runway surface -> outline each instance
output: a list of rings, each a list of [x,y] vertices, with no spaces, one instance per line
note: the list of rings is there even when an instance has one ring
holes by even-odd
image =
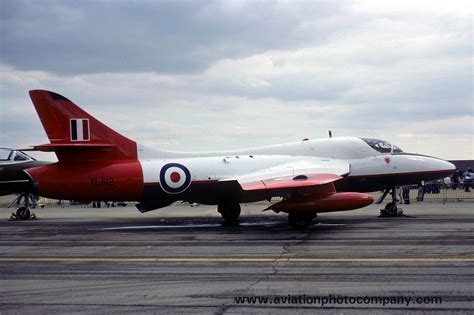
[[[74,207],[42,209],[35,211],[39,219],[34,221],[7,221],[12,209],[0,208],[0,313],[19,313],[86,312],[117,313],[128,312],[151,313],[161,312],[170,313],[188,312],[225,314],[240,313],[313,313],[320,310],[329,313],[377,313],[384,310],[402,314],[408,310],[433,313],[459,312],[472,313],[474,285],[474,222],[473,203],[455,203],[445,204],[426,203],[404,206],[406,217],[392,218],[377,218],[379,206],[375,205],[351,212],[321,214],[317,224],[301,233],[288,227],[285,214],[260,213],[265,204],[244,206],[239,226],[223,226],[215,208],[210,206],[191,207],[187,205],[174,206],[141,215],[135,208],[104,208],[98,209]]]

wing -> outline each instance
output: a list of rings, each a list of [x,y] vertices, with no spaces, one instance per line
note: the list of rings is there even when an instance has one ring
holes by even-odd
[[[303,160],[287,163],[264,169],[252,173],[246,174],[232,178],[225,179],[225,181],[236,180],[240,185],[244,191],[279,189],[292,189],[315,186],[324,185],[340,179],[350,171],[350,165],[345,161],[330,159],[315,159],[313,160]]]

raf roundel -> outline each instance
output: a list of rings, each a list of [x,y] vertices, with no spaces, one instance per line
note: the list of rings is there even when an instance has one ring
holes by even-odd
[[[163,190],[168,193],[173,194],[177,194],[182,192],[186,190],[190,186],[191,182],[191,176],[190,172],[184,165],[176,163],[168,163],[161,168],[160,175],[160,184]]]

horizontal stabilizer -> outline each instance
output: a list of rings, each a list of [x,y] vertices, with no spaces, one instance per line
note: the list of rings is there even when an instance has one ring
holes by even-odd
[[[105,143],[90,143],[86,144],[82,143],[64,143],[62,144],[47,144],[37,145],[32,148],[32,150],[34,150],[46,152],[53,152],[59,150],[57,149],[62,149],[66,148],[71,149],[103,149],[116,147],[117,146],[111,144]]]

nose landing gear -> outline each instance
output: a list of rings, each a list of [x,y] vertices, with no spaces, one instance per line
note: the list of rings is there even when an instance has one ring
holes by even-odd
[[[27,206],[23,206],[19,208],[18,208],[16,212],[16,216],[17,216],[19,220],[26,220],[30,219],[31,214],[29,208],[25,207]]]
[[[382,195],[376,202],[376,204],[380,204],[390,191],[391,189],[391,193],[392,201],[388,203],[387,204],[384,209],[380,209],[380,216],[383,217],[392,217],[403,216],[403,210],[399,209],[397,205],[399,201],[397,198],[397,191],[396,187],[392,187],[390,190],[390,188],[386,189]]]
[[[11,207],[14,203],[17,207],[16,212],[11,214],[10,221],[27,220],[32,220],[36,219],[36,215],[30,212],[30,201],[33,208],[36,208],[36,196],[27,192],[18,195],[16,199],[12,202]],[[24,200],[22,204],[22,199]]]

